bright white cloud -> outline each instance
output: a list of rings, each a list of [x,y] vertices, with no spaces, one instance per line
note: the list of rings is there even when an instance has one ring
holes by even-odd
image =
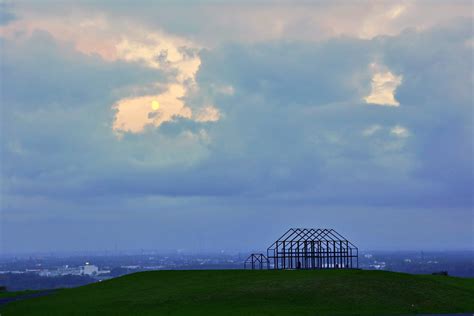
[[[396,100],[394,95],[397,87],[402,83],[402,77],[400,74],[399,76],[395,75],[385,67],[375,64],[370,65],[374,70],[373,76],[371,82],[371,90],[370,94],[363,99],[367,102],[366,103],[379,105],[386,106],[400,106],[399,102]]]

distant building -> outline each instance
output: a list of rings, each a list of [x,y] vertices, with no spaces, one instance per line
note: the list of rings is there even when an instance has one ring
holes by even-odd
[[[97,266],[86,263],[85,265],[80,267],[80,274],[85,275],[93,276],[98,274],[99,273],[99,269]]]
[[[40,271],[38,274],[39,276],[46,277],[51,277],[51,272],[47,270],[42,270],[44,271]]]

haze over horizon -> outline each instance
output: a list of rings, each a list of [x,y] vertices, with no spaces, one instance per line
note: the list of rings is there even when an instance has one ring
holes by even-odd
[[[264,249],[290,227],[334,228],[362,249],[407,250],[474,249],[473,47],[473,1],[449,1],[272,2],[232,1],[223,4],[213,1],[190,2],[146,1],[125,2],[26,1],[0,1],[0,180],[0,253],[105,250],[122,249],[177,249],[212,251],[239,249]]]

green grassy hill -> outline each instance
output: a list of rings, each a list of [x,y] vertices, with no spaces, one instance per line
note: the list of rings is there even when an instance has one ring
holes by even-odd
[[[474,279],[424,275],[413,275],[389,272],[356,270],[286,271],[207,270],[209,271],[162,271],[138,273],[103,282],[72,289],[61,290],[49,296],[14,302],[0,308],[1,316],[20,315],[232,315],[369,315],[427,313],[451,313],[474,312]]]
[[[35,291],[25,290],[27,291],[23,291],[7,292],[0,292],[0,299],[5,298],[7,298],[19,296],[31,294],[38,292],[39,291]]]

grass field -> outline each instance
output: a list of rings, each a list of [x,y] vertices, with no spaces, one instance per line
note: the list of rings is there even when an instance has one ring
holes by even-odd
[[[391,272],[354,270],[288,271],[208,270],[206,271],[162,271],[137,273],[103,282],[72,289],[65,289],[48,296],[11,303],[0,309],[1,316],[20,315],[339,315],[378,315],[424,313],[451,313],[474,312],[474,279],[467,279],[441,276],[401,274]]]
[[[23,291],[7,292],[0,292],[0,299],[5,298],[20,296],[30,294],[36,293],[39,291],[35,291],[25,290],[27,291]]]

